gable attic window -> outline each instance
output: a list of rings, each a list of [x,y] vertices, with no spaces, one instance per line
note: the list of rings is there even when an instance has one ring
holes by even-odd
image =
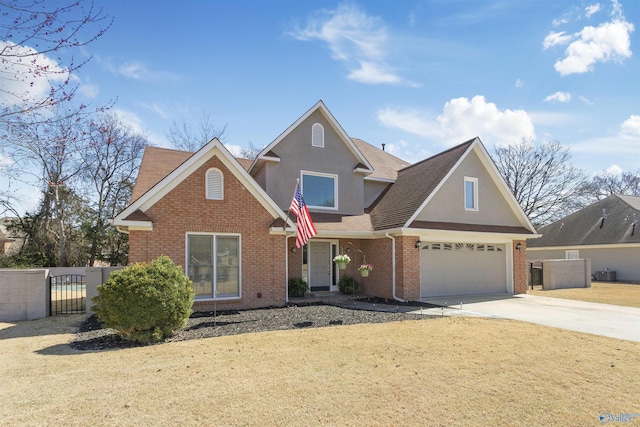
[[[302,171],[302,189],[304,200],[308,207],[337,210],[338,208],[337,199],[338,177],[337,175],[312,172]]]
[[[478,179],[470,177],[464,177],[464,196],[465,210],[478,211]]]
[[[318,123],[314,123],[312,127],[312,146],[317,147],[324,147],[324,129],[322,125]]]
[[[223,185],[223,174],[218,168],[212,168],[206,171],[206,199],[211,200],[223,200],[224,196]]]

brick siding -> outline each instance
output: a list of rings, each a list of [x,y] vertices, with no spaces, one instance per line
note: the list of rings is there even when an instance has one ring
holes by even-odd
[[[177,264],[185,268],[186,232],[221,233],[236,233],[241,235],[241,300],[217,300],[216,305],[217,310],[253,308],[285,304],[285,235],[271,235],[268,228],[274,219],[271,215],[217,157],[213,157],[145,212],[153,221],[153,231],[131,231],[129,237],[129,262],[149,262],[161,255],[167,255]],[[224,200],[205,200],[205,172],[212,167],[220,169],[224,177]],[[211,310],[214,306],[213,301],[195,301],[193,310]]]
[[[512,241],[513,255],[513,267],[514,289],[514,294],[522,294],[526,293],[527,285],[527,272],[526,249],[526,240]],[[515,247],[521,243],[521,247],[519,251]]]

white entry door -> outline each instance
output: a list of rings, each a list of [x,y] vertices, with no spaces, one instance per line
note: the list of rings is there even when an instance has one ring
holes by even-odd
[[[320,241],[320,242],[309,241],[309,284],[312,290],[329,290],[331,285],[331,271],[332,267],[331,248],[331,242]]]

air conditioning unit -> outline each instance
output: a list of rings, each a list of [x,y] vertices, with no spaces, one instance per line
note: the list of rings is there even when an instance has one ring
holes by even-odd
[[[596,280],[601,281],[607,281],[611,282],[612,281],[616,281],[616,271],[610,270],[605,270],[601,271],[596,271]]]

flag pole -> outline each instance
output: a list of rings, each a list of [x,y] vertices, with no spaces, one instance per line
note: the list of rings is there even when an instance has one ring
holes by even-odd
[[[286,228],[288,220],[290,213],[290,206],[288,210],[287,209],[287,214],[283,228],[283,230],[285,233],[286,236]],[[296,192],[299,185],[299,177],[296,181],[296,186],[294,189],[294,191],[292,199],[296,197],[295,196]]]

